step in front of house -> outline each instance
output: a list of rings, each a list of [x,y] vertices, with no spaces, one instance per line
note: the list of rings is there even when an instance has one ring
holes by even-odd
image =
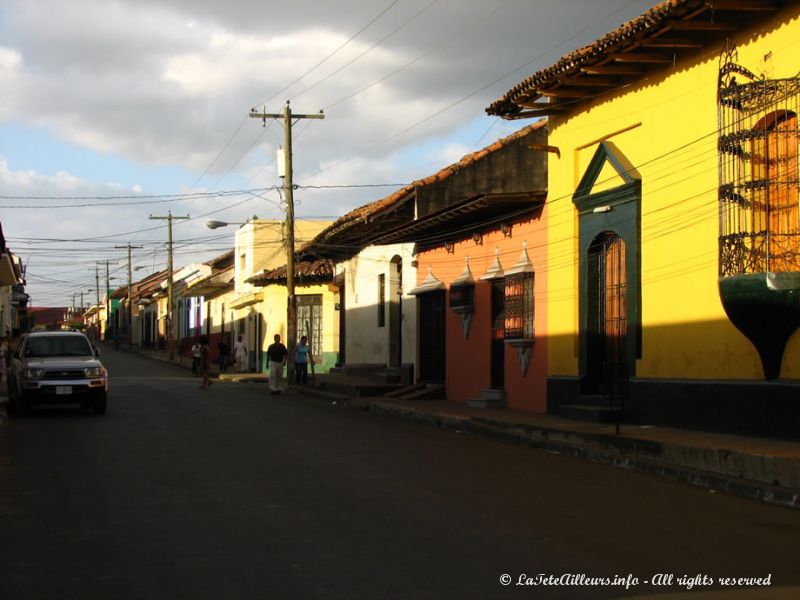
[[[505,390],[497,389],[485,389],[480,391],[480,396],[477,398],[468,398],[468,406],[475,408],[506,408],[506,403]]]
[[[621,416],[621,410],[617,407],[601,406],[578,404],[580,405],[562,405],[559,410],[559,416],[568,419],[599,423],[615,423],[619,421]]]
[[[605,408],[609,406],[610,404],[609,398],[601,394],[580,394],[576,399],[575,404],[581,406],[589,406]]]
[[[397,399],[406,400],[441,400],[446,398],[444,385],[426,384],[420,388],[410,391],[407,393],[396,397]]]

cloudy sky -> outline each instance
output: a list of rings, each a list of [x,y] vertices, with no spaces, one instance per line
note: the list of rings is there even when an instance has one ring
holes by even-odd
[[[527,124],[488,118],[483,109],[522,79],[638,15],[655,3],[648,0],[296,0],[292,3],[263,0],[4,0],[0,9],[0,218],[9,247],[26,262],[28,289],[36,306],[70,305],[82,290],[88,303],[94,296],[96,260],[111,260],[112,287],[127,282],[127,253],[115,246],[130,244],[144,247],[133,251],[137,279],[166,265],[164,221],[150,220],[149,215],[189,215],[192,219],[175,223],[176,267],[221,254],[233,245],[233,228],[207,230],[206,220],[244,221],[250,216],[283,219],[274,152],[283,142],[282,122],[248,118],[251,108],[279,114],[288,99],[294,113],[324,113],[325,119],[298,120],[293,126],[296,216],[333,219],[358,206],[388,195],[402,184],[424,177]]]

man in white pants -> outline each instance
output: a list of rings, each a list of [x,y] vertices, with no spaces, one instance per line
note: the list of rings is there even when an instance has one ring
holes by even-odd
[[[245,345],[242,340],[242,336],[238,336],[238,338],[234,345],[234,351],[235,367],[238,372],[244,372],[246,369],[247,357],[248,353]]]
[[[281,382],[284,368],[288,354],[287,347],[280,342],[281,338],[279,334],[275,334],[274,339],[274,343],[267,348],[267,353],[269,368],[269,385],[271,394],[279,394],[281,390]]]

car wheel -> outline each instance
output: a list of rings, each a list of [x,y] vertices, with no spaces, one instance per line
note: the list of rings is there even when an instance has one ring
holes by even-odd
[[[105,392],[93,399],[92,404],[92,409],[93,413],[97,415],[101,415],[105,414],[107,407],[107,393]]]

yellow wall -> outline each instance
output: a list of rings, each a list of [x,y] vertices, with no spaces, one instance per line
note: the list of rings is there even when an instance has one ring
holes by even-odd
[[[326,354],[333,354],[338,353],[339,345],[339,314],[335,309],[335,304],[339,302],[338,294],[334,294],[328,284],[296,286],[294,291],[297,296],[303,295],[322,294],[322,351]],[[258,308],[264,316],[266,327],[263,351],[273,342],[273,338],[276,333],[281,335],[282,341],[287,342],[287,289],[285,285],[269,285],[262,288],[265,298]],[[315,357],[316,361],[321,365],[323,357]],[[331,356],[327,362],[332,364],[335,360]],[[301,330],[300,323],[297,331]]]
[[[549,194],[546,208],[549,227],[549,284],[548,317],[550,375],[577,375],[578,292],[577,217],[571,198],[601,139],[608,137],[636,168],[642,181],[641,225],[643,354],[636,367],[636,377],[672,378],[761,379],[761,364],[753,346],[728,320],[718,294],[717,116],[716,89],[721,48],[690,64],[679,63],[665,75],[595,101],[569,116],[550,118],[550,144],[559,147],[561,155],[549,154]],[[737,38],[738,63],[770,78],[792,77],[799,71],[800,29],[796,8],[793,16],[756,39]],[[796,332],[786,349],[781,376],[785,378],[800,378],[800,335]],[[612,170],[606,167],[594,189],[598,191],[623,183]]]
[[[204,319],[210,315],[211,319],[211,328],[208,334],[217,334],[221,332],[223,319],[224,318],[226,333],[231,333],[233,324],[231,317],[232,315],[229,306],[235,297],[233,289],[223,294],[219,295],[205,301],[206,307],[206,311],[204,315]],[[203,325],[206,327],[207,323]]]

